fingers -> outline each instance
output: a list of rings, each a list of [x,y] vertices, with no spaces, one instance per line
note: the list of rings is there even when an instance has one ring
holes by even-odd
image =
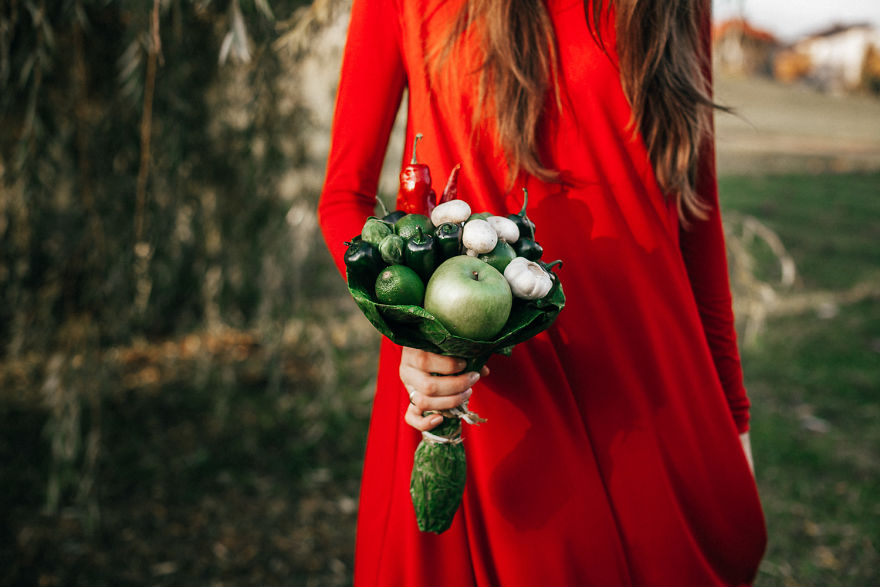
[[[425,398],[440,399],[461,394],[472,387],[480,378],[480,374],[472,372],[457,375],[437,376],[411,367],[401,366],[400,376],[409,393],[416,391],[420,397]],[[431,406],[425,405],[420,407],[427,409],[448,409],[431,404]]]
[[[450,410],[464,403],[472,394],[472,387],[480,378],[489,374],[489,367],[484,367],[478,372],[463,372],[466,366],[466,361],[459,359],[410,348],[404,346],[399,371],[401,380],[404,384],[410,396],[410,402],[405,415],[405,420],[408,424],[421,431],[433,429],[442,421],[442,417],[436,414],[423,415],[424,413]]]
[[[404,418],[406,423],[418,430],[424,432],[432,429],[436,427],[443,421],[443,417],[438,414],[430,414],[423,416],[419,408],[412,404],[410,404],[407,409]]]
[[[466,364],[463,360],[415,350],[408,354],[404,348],[399,371],[400,377],[411,396],[411,400],[424,411],[449,409],[463,402],[466,398],[463,394],[471,388],[480,378],[480,374],[475,372],[460,372]]]
[[[460,374],[468,364],[463,359],[436,354],[421,350],[404,346],[401,359],[401,365],[409,367],[432,374],[441,375],[449,375]],[[484,377],[490,374],[489,366],[485,365],[480,369],[479,374]]]
[[[401,359],[401,367],[405,365],[410,368],[428,373],[432,373],[440,375],[451,375],[460,373],[466,366],[466,362],[462,359],[436,354],[421,350],[404,346]]]
[[[452,395],[444,396],[430,396],[420,392],[420,390],[409,389],[411,405],[415,407],[420,413],[424,412],[450,410],[464,403],[472,395],[472,389],[468,388],[463,392]]]

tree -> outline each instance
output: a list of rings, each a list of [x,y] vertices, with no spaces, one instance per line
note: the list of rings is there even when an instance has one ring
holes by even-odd
[[[293,267],[291,249],[314,246],[314,230],[299,236],[284,220],[293,205],[310,206],[317,193],[283,188],[295,171],[314,173],[316,162],[305,147],[312,126],[292,84],[300,53],[276,50],[272,45],[283,34],[303,29],[305,2],[253,0],[62,1],[11,0],[0,11],[0,273],[0,358],[57,346],[59,326],[71,320],[95,328],[102,344],[126,341],[132,336],[160,336],[202,326],[251,326],[260,318],[298,310],[295,280],[306,267]],[[337,3],[319,2],[323,10]]]

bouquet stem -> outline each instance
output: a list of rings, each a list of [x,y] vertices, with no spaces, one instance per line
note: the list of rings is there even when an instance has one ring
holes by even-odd
[[[463,421],[474,424],[486,421],[475,413],[468,410],[466,403],[451,410],[441,412],[444,417],[443,422],[432,431],[423,433],[423,437],[415,452],[410,491],[419,529],[424,532],[442,533],[449,528],[461,501],[466,480],[466,457],[461,434]]]

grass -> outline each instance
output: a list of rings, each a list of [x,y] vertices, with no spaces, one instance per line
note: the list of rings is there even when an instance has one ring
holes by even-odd
[[[875,300],[844,308],[834,319],[796,317],[773,321],[757,345],[743,354],[753,406],[752,434],[758,469],[758,479],[769,525],[770,541],[759,584],[777,585],[869,585],[878,579],[880,535],[876,521],[880,512],[880,408],[877,401],[877,374],[880,370],[877,337],[880,332],[880,304]]]
[[[776,231],[797,263],[801,278],[800,287],[806,290],[824,289],[839,290],[844,289],[880,270],[880,196],[880,173],[747,176],[722,177],[719,184],[724,208],[755,216]]]
[[[757,474],[771,539],[756,585],[874,585],[880,581],[880,415],[880,300],[874,296],[823,314],[813,311],[771,319],[754,345],[743,349],[744,368],[753,404],[752,440],[756,457]],[[724,209],[755,215],[778,233],[799,268],[799,280],[792,294],[817,290],[840,292],[860,282],[876,281],[880,260],[880,173],[865,174],[728,177],[720,181]]]
[[[38,390],[41,382],[10,378],[8,373],[28,371],[21,365],[0,369],[0,476],[3,480],[0,513],[0,585],[344,585],[350,582],[358,485],[368,413],[377,335],[365,329],[351,329],[327,316],[319,327],[310,322],[305,334],[274,351],[252,341],[248,347],[202,335],[201,351],[188,360],[180,357],[177,340],[102,353],[104,381],[95,382],[93,365],[73,360],[59,367],[63,393],[72,394],[85,381],[103,386],[99,410],[91,410],[87,400],[65,405],[63,413],[56,411]],[[83,442],[66,459],[54,457],[51,445],[58,428],[72,428],[75,436],[85,441],[91,431],[99,430],[100,446],[95,469],[89,469]],[[46,510],[49,471],[56,471],[61,494],[56,512]],[[278,363],[278,382],[266,377]]]

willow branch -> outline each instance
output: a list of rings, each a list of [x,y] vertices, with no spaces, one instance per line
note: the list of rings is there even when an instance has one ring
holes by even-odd
[[[76,147],[79,183],[83,203],[88,214],[91,233],[91,244],[94,248],[93,253],[97,253],[99,257],[103,255],[104,247],[103,229],[100,214],[97,209],[95,201],[89,155],[88,151],[89,143],[90,119],[88,101],[88,73],[87,69],[83,35],[83,27],[79,19],[75,19],[73,28],[74,74],[74,102],[73,111],[75,123],[75,143]],[[88,237],[81,242],[80,247],[89,247]],[[76,4],[78,10],[82,10],[81,1]]]
[[[146,198],[146,189],[151,159],[151,123],[157,64],[161,47],[161,42],[159,34],[159,16],[160,0],[154,0],[151,16],[151,38],[148,53],[143,109],[140,132],[141,136],[141,153],[139,171],[137,180],[135,218],[135,243],[139,243],[143,236],[145,202]]]

